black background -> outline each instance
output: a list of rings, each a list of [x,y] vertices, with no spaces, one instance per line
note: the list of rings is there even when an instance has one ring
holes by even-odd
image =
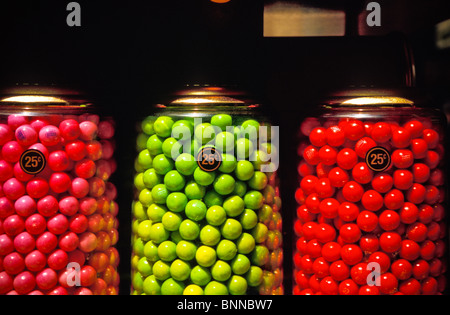
[[[331,1],[314,1],[315,5],[346,10],[348,23],[346,37],[324,38],[263,38],[263,7],[276,1],[244,0],[232,0],[226,4],[215,4],[208,0],[167,0],[155,1],[81,0],[81,27],[69,27],[66,23],[68,1],[9,0],[0,2],[0,82],[2,86],[19,83],[59,84],[85,91],[105,112],[114,115],[117,121],[118,171],[114,178],[119,188],[121,273],[121,294],[129,294],[129,252],[133,165],[135,150],[135,123],[152,112],[153,105],[164,100],[169,92],[188,83],[199,83],[237,85],[247,90],[264,104],[268,114],[281,129],[281,188],[284,206],[286,247],[290,246],[291,215],[295,214],[296,206],[293,196],[297,184],[292,172],[297,162],[295,139],[299,124],[309,108],[318,102],[331,90],[352,87],[404,88],[409,85],[406,74],[409,65],[405,52],[405,42],[412,49],[416,63],[417,77],[417,90],[423,92],[428,105],[440,108],[450,99],[450,51],[437,51],[434,44],[434,24],[450,17],[448,0],[390,0],[378,1],[382,8],[382,27],[368,29],[369,37],[356,37],[355,16],[364,11],[366,1],[359,0]],[[286,255],[286,292],[290,292],[290,261]]]

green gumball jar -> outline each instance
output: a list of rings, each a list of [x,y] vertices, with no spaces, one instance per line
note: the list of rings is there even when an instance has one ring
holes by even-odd
[[[278,148],[278,130],[262,113],[261,106],[247,100],[244,93],[229,90],[219,87],[206,86],[186,89],[175,94],[172,100],[163,105],[158,105],[138,126],[136,162],[134,205],[139,205],[133,213],[133,253],[132,276],[141,281],[132,282],[132,293],[140,295],[168,294],[175,295],[265,295],[284,294],[283,279],[283,255],[281,203],[277,170],[279,165]],[[277,236],[277,242],[273,240],[272,234]]]

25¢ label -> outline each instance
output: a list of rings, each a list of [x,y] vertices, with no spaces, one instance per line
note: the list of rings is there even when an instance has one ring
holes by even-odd
[[[43,153],[37,150],[35,150],[29,149],[31,150],[27,150],[21,155],[20,162],[20,166],[23,171],[28,174],[33,175],[39,174],[45,167],[46,165],[46,159]]]
[[[370,169],[376,172],[381,172],[385,170],[390,167],[391,161],[391,156],[389,152],[385,148],[381,147],[375,147],[373,148],[367,152],[365,160],[366,160],[366,163]]]
[[[197,158],[197,162],[200,168],[204,171],[208,172],[212,172],[216,170],[221,166],[222,162],[222,156],[220,152],[213,147],[206,147],[202,149],[198,152]]]

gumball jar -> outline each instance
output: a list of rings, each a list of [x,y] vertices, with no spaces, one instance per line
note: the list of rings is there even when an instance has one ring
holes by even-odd
[[[280,295],[284,293],[283,280],[283,247],[281,203],[277,173],[278,165],[278,128],[271,125],[262,113],[259,105],[243,100],[244,95],[221,87],[194,87],[177,93],[172,101],[165,105],[158,105],[153,114],[145,118],[138,127],[135,184],[135,196],[133,204],[132,237],[132,294],[137,295],[248,295]]]
[[[118,271],[119,255],[115,246],[118,241],[118,206],[116,202],[116,188],[109,179],[115,171],[116,165],[111,149],[115,146],[114,134],[116,125],[111,118],[100,116],[97,108],[78,93],[54,87],[30,86],[18,86],[3,90],[0,96],[0,295],[117,295],[119,291],[119,276]]]
[[[302,122],[300,132],[298,176],[299,184],[295,197],[298,204],[297,214],[294,223],[295,246],[293,255],[294,277],[293,295],[325,294],[330,295],[436,295],[446,292],[447,246],[446,201],[445,156],[444,141],[445,119],[438,110],[418,105],[409,99],[381,94],[345,96],[327,103]]]

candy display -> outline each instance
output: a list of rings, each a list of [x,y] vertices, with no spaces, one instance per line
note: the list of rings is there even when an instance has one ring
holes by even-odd
[[[445,174],[444,130],[441,114],[435,110],[416,107],[412,101],[396,97],[360,97],[327,104],[317,116],[306,119],[301,126],[302,139],[298,151],[301,158],[298,168],[299,186],[295,196],[299,205],[294,228],[296,239],[294,254],[295,282],[292,293],[302,295],[320,294],[359,295],[431,295],[440,294],[446,289],[447,243]]]
[[[117,193],[116,188],[109,180],[116,167],[113,155],[115,126],[113,121],[97,115],[90,104],[77,99],[72,95],[47,95],[44,89],[39,88],[36,94],[21,94],[4,96],[0,103],[0,295],[118,295],[119,275],[117,271],[120,256],[114,246],[118,241],[118,206],[115,201]]]
[[[206,87],[187,92],[168,105],[160,105],[160,110],[143,120],[137,140],[138,153],[135,166],[137,172],[135,178],[136,196],[133,204],[132,243],[132,294],[158,295],[204,295],[284,294],[281,201],[279,193],[277,171],[278,164],[276,130],[261,116],[257,114],[258,105],[249,105],[226,94],[224,89]]]

